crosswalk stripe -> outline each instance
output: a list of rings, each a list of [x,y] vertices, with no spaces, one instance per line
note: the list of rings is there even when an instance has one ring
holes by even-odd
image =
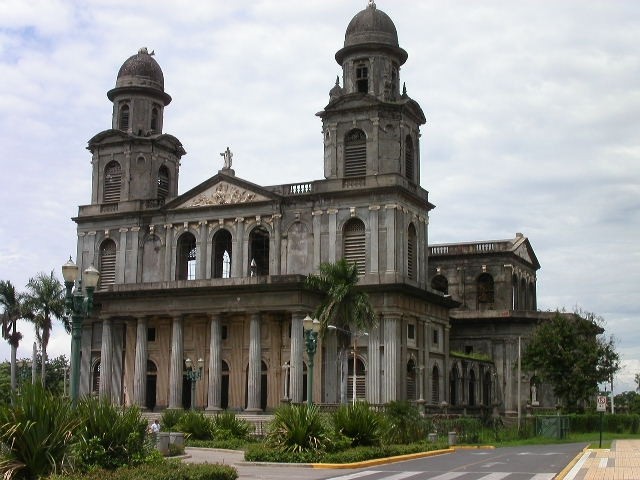
[[[388,477],[384,477],[384,479],[379,479],[382,480],[402,480],[419,474],[423,472],[410,471],[406,471],[408,472],[401,472],[397,474]]]
[[[332,477],[325,480],[350,480],[359,478],[380,473],[383,473],[380,471],[374,471],[368,470],[370,471],[362,471],[337,477]]]
[[[503,472],[495,472],[479,478],[478,480],[501,480],[505,478],[511,474],[508,471],[507,473]]]
[[[431,480],[451,480],[455,479],[464,475],[466,475],[466,472],[448,472],[431,478]]]
[[[552,480],[554,479],[556,474],[554,473],[538,473],[533,476],[530,480]]]

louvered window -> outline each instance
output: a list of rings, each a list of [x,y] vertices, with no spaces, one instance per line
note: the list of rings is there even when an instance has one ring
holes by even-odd
[[[116,260],[116,246],[113,240],[108,239],[103,241],[100,247],[99,258],[99,267],[100,275],[99,279],[100,287],[115,284]]]
[[[416,230],[413,224],[410,224],[408,229],[407,252],[407,272],[408,278],[412,280],[416,280],[417,276],[417,239]]]
[[[151,114],[151,118],[150,129],[154,132],[158,130],[158,110],[157,108],[153,108]]]
[[[128,131],[129,127],[130,110],[128,104],[127,106],[126,104],[121,106],[120,110],[119,121],[119,129],[123,131]]]
[[[162,166],[159,170],[158,175],[158,182],[157,197],[160,202],[164,202],[168,195],[169,191],[169,172],[166,166]]]
[[[362,130],[354,129],[349,132],[345,138],[344,155],[344,176],[347,177],[366,176],[366,135]]]
[[[103,201],[106,203],[120,202],[120,197],[122,178],[122,173],[120,164],[115,161],[111,161],[105,168],[104,184]]]
[[[417,400],[417,392],[416,371],[416,367],[415,363],[412,358],[407,364],[407,385],[406,383],[407,399],[410,400]]]
[[[411,181],[415,181],[414,176],[414,155],[413,142],[411,136],[407,136],[405,142],[405,159],[406,177]]]
[[[348,362],[347,398],[352,400],[353,396],[353,391],[354,379],[355,377],[356,393],[356,399],[364,400],[366,397],[366,383],[365,368],[364,364],[360,358],[356,358],[356,376],[353,375],[353,357]]]
[[[366,254],[365,243],[365,227],[363,222],[357,219],[352,219],[345,225],[343,237],[344,244],[343,255],[347,262],[356,264],[359,275],[365,275],[365,269]]]

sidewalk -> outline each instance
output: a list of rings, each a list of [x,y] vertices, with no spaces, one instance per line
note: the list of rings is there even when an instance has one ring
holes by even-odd
[[[588,449],[582,454],[577,462],[564,477],[557,477],[566,480],[636,480],[640,479],[640,440],[615,440],[612,444],[612,449]]]

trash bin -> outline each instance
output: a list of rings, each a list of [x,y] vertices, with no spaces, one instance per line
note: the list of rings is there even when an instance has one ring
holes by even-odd
[[[169,432],[169,444],[171,445],[175,445],[176,447],[183,448],[184,446],[184,433],[182,432]]]
[[[448,432],[448,442],[449,446],[451,446],[456,445],[457,441],[457,432],[453,431],[452,432]]]
[[[429,433],[428,436],[428,441],[431,443],[435,443],[437,440],[437,433]]]
[[[169,455],[169,438],[170,434],[167,432],[158,432],[156,439],[156,446],[157,450],[159,450],[162,455]]]

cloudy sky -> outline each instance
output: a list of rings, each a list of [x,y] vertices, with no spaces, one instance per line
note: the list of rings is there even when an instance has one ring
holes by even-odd
[[[428,119],[421,136],[422,182],[437,207],[431,214],[430,241],[436,243],[513,238],[517,231],[528,236],[543,267],[538,274],[538,302],[540,309],[581,308],[605,317],[607,333],[615,336],[625,365],[617,380],[616,391],[634,389],[633,376],[640,371],[640,184],[640,1],[526,0],[515,1],[377,0],[377,7],[391,15],[409,59],[400,73],[409,95],[420,103]],[[76,248],[74,216],[78,205],[90,203],[91,170],[87,139],[111,126],[111,104],[106,97],[121,64],[143,46],[153,49],[165,75],[165,89],[174,99],[165,111],[164,131],[179,137],[188,153],[182,160],[180,187],[181,194],[217,172],[223,164],[219,152],[230,146],[237,176],[264,185],[320,179],[323,175],[321,121],[314,115],[328,103],[328,92],[341,70],[334,59],[349,20],[366,5],[366,0],[236,0],[232,1],[106,0],[0,0],[0,218],[0,279],[11,280],[20,290],[37,272],[58,270]],[[69,339],[57,328],[50,345],[50,356],[69,353]],[[34,336],[29,325],[21,326],[25,337],[18,356],[28,356]],[[0,343],[0,359],[9,357],[8,345]]]

